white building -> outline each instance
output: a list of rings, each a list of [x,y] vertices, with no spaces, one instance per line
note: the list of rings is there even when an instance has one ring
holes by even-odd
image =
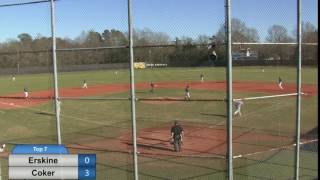
[[[234,52],[232,52],[232,56],[233,60],[258,60],[258,53],[254,51],[253,51],[249,48],[245,49],[242,49],[238,51]]]

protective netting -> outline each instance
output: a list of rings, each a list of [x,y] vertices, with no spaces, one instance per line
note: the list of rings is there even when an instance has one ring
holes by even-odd
[[[134,72],[136,123],[139,179],[226,179],[228,158],[227,143],[227,63],[225,33],[225,1],[215,1],[183,2],[177,1],[132,1]],[[132,130],[133,130],[130,88],[129,51],[127,1],[80,0],[76,2],[65,0],[56,0],[56,20],[58,84],[58,114],[61,120],[62,141],[72,153],[97,153],[97,179],[132,179],[134,174]],[[296,138],[297,59],[298,55],[296,30],[296,4],[291,1],[266,0],[257,2],[251,1],[232,1],[232,75],[233,105],[232,109],[233,173],[235,179],[288,179],[294,177]],[[53,84],[52,47],[50,33],[50,1],[4,0],[0,4],[0,17],[6,17],[11,26],[2,21],[3,35],[0,39],[0,145],[6,144],[4,151],[0,153],[0,179],[8,179],[7,158],[15,144],[39,143],[48,144],[57,142]],[[317,179],[318,135],[317,88],[318,56],[316,11],[317,1],[303,1],[302,38],[302,85],[300,163],[300,179]],[[185,131],[180,152],[175,152],[171,132],[174,122],[178,122]],[[21,17],[30,20],[21,22]]]

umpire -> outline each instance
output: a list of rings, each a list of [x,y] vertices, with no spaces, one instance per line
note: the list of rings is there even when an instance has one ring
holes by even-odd
[[[181,151],[181,147],[183,140],[183,136],[184,132],[183,129],[178,122],[179,121],[175,121],[174,124],[174,126],[172,126],[171,131],[171,137],[174,148],[174,151],[179,152]]]

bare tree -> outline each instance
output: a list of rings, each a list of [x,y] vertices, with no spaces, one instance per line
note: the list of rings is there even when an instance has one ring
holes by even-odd
[[[259,40],[259,36],[257,30],[253,28],[247,27],[247,25],[242,21],[241,20],[236,18],[232,18],[231,23],[232,37],[232,41],[235,42],[243,42],[241,41],[248,42],[258,42]],[[225,38],[225,26],[223,23],[220,28],[216,34],[216,37],[218,41],[224,42]]]
[[[124,33],[118,30],[113,29],[109,30],[107,29],[102,33],[102,37],[105,45],[110,46],[114,46],[127,45],[128,43],[128,39]]]
[[[318,30],[312,23],[308,22],[302,22],[302,41],[306,43],[317,43],[318,41]]]
[[[288,31],[287,30],[284,26],[278,25],[272,25],[268,30],[268,34],[266,38],[267,42],[278,43],[293,42],[293,39],[288,35]]]
[[[289,60],[293,61],[292,57],[295,55],[295,51],[294,47],[291,47],[287,45],[273,45],[273,46],[265,48],[263,53],[267,55],[266,56],[272,57],[276,59],[280,58],[280,64],[283,64],[284,60]],[[272,25],[268,30],[268,36],[267,34],[266,40],[267,42],[276,43],[285,43],[292,42],[295,40],[291,37],[290,37],[287,30],[284,26],[280,25]]]
[[[309,22],[302,22],[302,42],[305,43],[318,43],[318,30],[314,25]],[[317,64],[318,60],[318,47],[316,46],[309,46],[303,45],[302,48],[302,58],[303,62],[305,62],[313,64]]]

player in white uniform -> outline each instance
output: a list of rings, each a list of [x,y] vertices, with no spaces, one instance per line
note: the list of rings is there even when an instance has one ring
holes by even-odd
[[[0,153],[4,152],[5,148],[6,145],[4,144],[2,144],[0,148]]]
[[[185,89],[185,100],[190,100],[191,96],[190,95],[189,85],[187,85]]]
[[[27,98],[29,97],[28,89],[25,87],[24,88],[24,97]]]
[[[15,81],[16,79],[15,74],[13,74],[12,77],[12,81]]]
[[[204,81],[204,75],[202,74],[200,75],[201,83],[205,82]]]
[[[234,104],[236,108],[236,111],[234,112],[234,116],[238,115],[241,116],[242,115],[241,112],[241,106],[245,103],[241,100],[234,100]]]
[[[86,80],[84,80],[83,83],[82,89],[83,88],[87,89],[88,87]]]
[[[278,85],[280,89],[283,89],[283,85],[282,87],[283,82],[280,76],[278,80]]]

